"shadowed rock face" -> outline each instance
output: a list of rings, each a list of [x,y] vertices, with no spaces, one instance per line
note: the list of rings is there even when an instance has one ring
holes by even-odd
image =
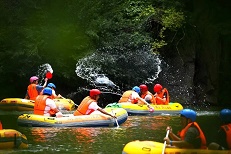
[[[193,103],[203,103],[205,102],[213,104],[218,104],[222,106],[228,106],[230,103],[229,93],[231,90],[230,65],[231,67],[231,33],[230,24],[231,3],[223,1],[214,1],[212,2],[208,0],[202,1],[195,0],[189,4],[191,8],[191,16],[189,24],[179,32],[183,36],[174,43],[178,45],[170,45],[169,50],[165,50],[163,54],[165,60],[171,67],[167,70],[162,71],[159,78],[160,82],[168,82],[172,80],[168,78],[177,78],[177,76],[185,76],[182,80],[174,81],[175,86],[169,88],[171,93],[180,93],[183,86],[187,87],[188,91],[188,95],[184,95],[183,100]],[[165,73],[166,71],[172,75],[172,77]]]

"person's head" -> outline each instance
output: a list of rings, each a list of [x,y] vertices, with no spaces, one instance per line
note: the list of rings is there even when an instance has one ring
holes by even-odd
[[[56,86],[52,83],[50,83],[46,86],[48,87],[52,89],[52,88],[55,89],[56,89]]]
[[[32,76],[30,79],[30,83],[37,83],[39,78],[36,76]]]
[[[101,94],[100,90],[96,89],[91,89],[90,92],[90,94],[89,94],[91,98],[96,100],[96,102],[99,98],[100,93]]]
[[[196,116],[197,116],[195,111],[191,109],[183,109],[180,113],[181,118],[182,126],[186,126],[188,123],[195,122],[196,118]]]
[[[140,93],[140,88],[137,86],[135,86],[131,89],[138,93]]]
[[[46,95],[51,96],[52,94],[52,89],[48,87],[47,87],[43,89],[43,95]]]
[[[220,118],[222,122],[222,123],[226,124],[231,123],[231,110],[229,109],[222,109],[220,112]]]
[[[148,89],[147,85],[143,84],[142,84],[139,86],[141,93],[145,93],[144,92],[148,91]]]
[[[161,92],[161,91],[163,88],[161,84],[155,84],[154,88],[153,86],[153,91],[157,93]]]

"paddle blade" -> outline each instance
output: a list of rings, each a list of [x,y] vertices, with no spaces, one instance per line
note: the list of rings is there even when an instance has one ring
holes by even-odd
[[[154,112],[154,108],[149,108],[150,113],[151,112]]]
[[[46,78],[51,79],[52,77],[52,73],[51,72],[47,72],[46,74]]]

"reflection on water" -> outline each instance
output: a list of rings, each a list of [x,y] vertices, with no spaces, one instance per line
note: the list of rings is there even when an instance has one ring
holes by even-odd
[[[162,142],[166,134],[166,129],[167,125],[172,126],[174,133],[181,129],[179,115],[138,116],[129,116],[127,121],[118,128],[114,127],[113,128],[101,127],[79,128],[73,127],[69,128],[65,127],[63,128],[55,127],[57,128],[29,127],[21,127],[17,125],[17,119],[18,115],[14,114],[12,115],[8,114],[6,115],[0,114],[0,119],[2,122],[4,128],[10,128],[15,129],[26,135],[28,140],[29,148],[24,150],[4,150],[0,151],[0,153],[15,153],[19,154],[30,153],[41,153],[48,154],[52,153],[59,154],[67,153],[90,154],[107,154],[111,153],[116,154],[121,154],[123,148],[128,142],[136,140],[150,140],[155,141]],[[214,111],[199,111],[198,114],[197,120],[205,134],[209,143],[213,140],[213,136],[219,126],[219,119],[217,116],[218,112]]]

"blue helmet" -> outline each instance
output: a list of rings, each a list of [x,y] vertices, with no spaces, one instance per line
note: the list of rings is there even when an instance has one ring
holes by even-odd
[[[182,115],[187,118],[192,120],[194,122],[196,119],[196,112],[194,110],[190,109],[184,109],[179,113]]]
[[[138,93],[140,93],[140,88],[137,86],[136,86],[131,89]]]
[[[45,89],[44,87],[43,94],[43,95],[47,95],[51,96],[52,94],[52,89],[48,87],[46,87]]]
[[[220,111],[220,117],[222,122],[226,123],[230,123],[231,121],[231,110],[229,109],[224,109]]]
[[[52,83],[50,83],[46,86],[48,87],[56,89],[56,86]]]

